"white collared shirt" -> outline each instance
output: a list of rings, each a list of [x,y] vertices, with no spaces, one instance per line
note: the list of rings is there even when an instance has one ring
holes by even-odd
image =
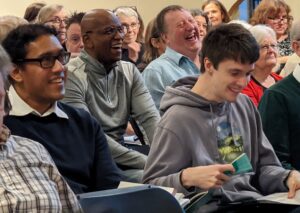
[[[8,96],[12,106],[11,112],[10,110],[9,115],[20,116],[24,116],[32,113],[38,116],[43,117],[47,116],[53,113],[55,113],[58,117],[68,119],[68,115],[64,112],[57,106],[57,102],[56,102],[43,114],[41,114],[36,110],[31,107],[18,95],[13,86],[10,86],[8,93]]]

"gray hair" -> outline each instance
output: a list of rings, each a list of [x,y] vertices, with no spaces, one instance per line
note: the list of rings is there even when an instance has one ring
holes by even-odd
[[[45,24],[49,19],[50,18],[56,13],[62,11],[60,10],[64,10],[64,6],[63,5],[55,4],[50,4],[52,5],[47,5],[42,8],[41,9],[38,14],[36,19],[36,23]]]
[[[233,23],[239,24],[243,26],[245,29],[249,30],[252,26],[252,25],[243,20],[235,19],[233,21],[232,19],[229,23],[228,21],[228,24]]]
[[[258,44],[262,44],[262,43],[265,38],[265,37],[270,36],[276,41],[277,41],[276,37],[276,33],[275,32],[271,27],[264,25],[258,24],[260,25],[256,25],[250,28],[249,30],[256,40]]]
[[[119,17],[119,16],[134,17],[138,20],[138,15],[136,11],[130,7],[119,7],[114,10],[114,14]]]
[[[8,76],[12,70],[12,64],[10,58],[2,46],[0,44],[0,74],[3,80],[4,86],[4,90],[8,90],[9,86]],[[11,107],[11,105],[8,97],[6,92],[5,96],[4,105],[4,110],[7,114],[10,111]]]
[[[12,64],[10,58],[2,46],[1,44],[0,47],[0,71],[1,75],[3,78],[3,80],[6,80],[8,76],[9,75],[12,68]]]
[[[28,24],[28,21],[20,17],[9,15],[5,15],[7,16],[0,16],[0,43],[2,43],[2,42],[10,31],[16,28],[20,25]]]
[[[300,39],[300,19],[296,20],[295,20],[292,25],[290,33],[291,41],[296,41]]]

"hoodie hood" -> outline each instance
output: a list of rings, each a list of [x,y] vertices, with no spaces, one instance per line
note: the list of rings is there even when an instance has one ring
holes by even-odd
[[[181,105],[191,107],[195,107],[205,111],[210,111],[219,115],[223,115],[227,110],[229,106],[228,102],[219,103],[207,100],[199,95],[191,91],[191,90],[197,81],[199,74],[194,76],[190,76],[186,77],[180,79],[170,86],[166,88],[165,93],[162,98],[160,105],[161,114],[165,113],[169,108],[175,105]]]

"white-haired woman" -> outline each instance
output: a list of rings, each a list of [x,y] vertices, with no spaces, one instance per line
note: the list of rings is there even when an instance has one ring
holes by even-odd
[[[140,23],[139,16],[136,10],[131,7],[122,6],[124,7],[119,7],[114,10],[115,15],[118,17],[122,25],[126,27],[126,33],[124,37],[122,49],[122,60],[129,61],[137,65],[142,62],[142,56],[144,51],[143,44],[138,39],[138,37],[140,29]]]
[[[258,106],[260,100],[265,90],[283,78],[271,71],[276,66],[278,53],[278,47],[277,42],[276,35],[275,31],[271,28],[265,25],[255,25],[249,29],[252,34],[260,46],[260,58],[256,61],[254,70],[251,75],[250,81],[247,86],[243,91],[244,94],[248,95],[256,106]]]

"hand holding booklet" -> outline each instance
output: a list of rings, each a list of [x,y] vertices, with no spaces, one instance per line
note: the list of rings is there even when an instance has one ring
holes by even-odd
[[[238,156],[235,160],[233,160],[231,164],[232,164],[235,169],[235,173],[233,174],[230,172],[225,172],[225,174],[230,175],[234,175],[241,174],[253,171],[253,169],[250,161],[246,153],[242,153],[242,154]]]

